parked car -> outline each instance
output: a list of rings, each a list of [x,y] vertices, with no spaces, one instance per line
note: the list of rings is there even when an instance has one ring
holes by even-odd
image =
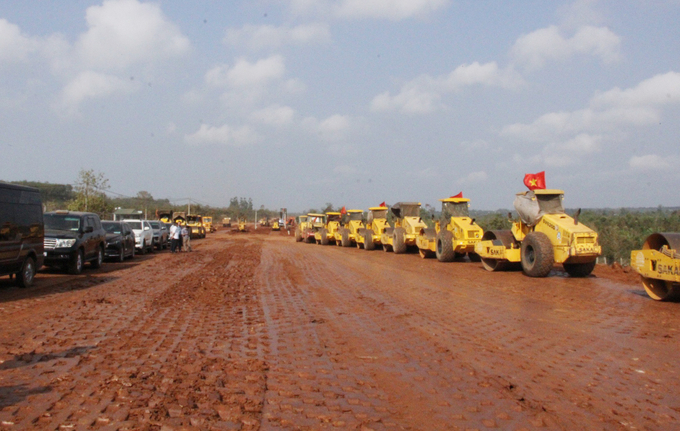
[[[122,262],[128,256],[132,258],[135,256],[135,235],[131,228],[127,223],[119,221],[102,221],[102,225],[106,233],[106,244],[105,255],[106,257],[115,258]]]
[[[152,228],[153,232],[153,243],[155,247],[159,250],[166,249],[168,246],[168,241],[169,231],[165,224],[159,221],[155,220],[149,222]]]
[[[147,251],[154,252],[153,231],[148,220],[139,220],[127,219],[123,221],[129,225],[133,231],[135,236],[135,246],[143,256]]]
[[[106,242],[106,233],[97,214],[88,212],[60,211],[44,213],[45,239],[44,237],[45,265],[66,268],[70,274],[80,274],[83,269],[84,263],[89,261],[94,268],[101,267],[104,257]]]
[[[38,189],[4,183],[0,183],[0,276],[16,274],[16,280],[20,287],[28,287],[33,283],[36,272],[42,266],[44,258],[44,231],[41,196]]]

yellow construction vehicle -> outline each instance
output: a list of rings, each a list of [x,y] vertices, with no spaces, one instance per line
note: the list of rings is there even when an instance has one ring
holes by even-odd
[[[190,234],[192,239],[197,238],[205,238],[206,234],[204,233],[206,232],[202,221],[202,216],[198,215],[186,215],[186,226],[191,230]]]
[[[483,230],[479,225],[475,224],[475,220],[469,217],[469,199],[460,197],[453,197],[439,200],[443,203],[441,218],[435,222],[434,228],[427,228],[422,230],[420,235],[415,238],[421,257],[426,258],[434,256],[441,262],[450,262],[467,254],[471,261],[479,261],[479,257],[474,251],[475,244],[480,241],[483,235]]]
[[[680,233],[654,233],[645,240],[642,250],[632,250],[631,255],[631,267],[641,275],[642,283],[647,293],[652,299],[660,301],[680,300]]]
[[[172,214],[172,220],[178,224],[182,226],[186,225],[186,223],[187,217],[185,212],[176,212]]]
[[[224,217],[222,220],[222,226],[225,227],[231,227],[231,218],[229,217]]]
[[[358,248],[362,248],[366,250],[372,250],[381,245],[381,234],[390,226],[387,220],[387,214],[388,208],[384,206],[369,207],[365,228],[359,230],[359,233],[356,238],[356,243]]]
[[[302,232],[306,229],[307,225],[307,215],[301,215],[297,217],[296,216],[295,229],[295,241],[298,242],[302,242],[303,240]]]
[[[172,223],[173,221],[173,211],[171,210],[156,210],[156,215],[159,220],[164,223]]]
[[[394,227],[385,228],[381,236],[381,241],[384,251],[392,251],[397,254],[404,253],[408,250],[408,247],[416,245],[416,239],[427,226],[422,220],[420,216],[420,211],[421,203],[417,202],[399,202],[394,205],[390,209],[395,217]]]
[[[555,263],[561,263],[567,273],[573,277],[584,277],[590,274],[595,266],[597,257],[601,254],[601,247],[598,243],[598,236],[595,231],[578,222],[579,209],[573,218],[565,213],[562,204],[564,191],[555,189],[540,189],[516,194],[514,205],[519,215],[519,221],[513,221],[511,230],[497,230],[485,232],[481,241],[475,245],[475,251],[481,258],[484,268],[490,271],[517,268],[519,264],[526,275],[533,277],[544,277],[549,274]]]
[[[342,225],[335,233],[335,237],[336,245],[345,247],[349,247],[356,243],[356,239],[359,233],[359,230],[364,228],[363,210],[357,209],[349,209],[343,217],[343,221]]]
[[[326,223],[327,216],[325,214],[317,213],[307,213],[307,220],[304,228],[301,232],[303,241],[310,243],[315,243],[315,234],[321,229],[325,227]]]
[[[273,221],[271,229],[273,230],[271,231],[280,231],[281,227],[280,221],[278,219]]]
[[[326,212],[326,225],[322,228],[317,231],[314,235],[316,243],[322,245],[328,245],[331,243],[336,243],[335,234],[341,226],[341,212]]]
[[[202,224],[204,228],[206,233],[211,232],[209,233],[215,232],[216,229],[213,227],[212,218],[211,216],[203,216],[202,219]]]
[[[247,232],[246,226],[246,222],[245,218],[239,218],[238,221],[238,231],[241,232]]]

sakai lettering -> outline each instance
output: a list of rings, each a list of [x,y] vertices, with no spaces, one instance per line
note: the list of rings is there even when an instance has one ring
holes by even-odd
[[[657,267],[657,271],[659,274],[668,275],[680,275],[680,266],[668,265],[662,264],[658,264]]]

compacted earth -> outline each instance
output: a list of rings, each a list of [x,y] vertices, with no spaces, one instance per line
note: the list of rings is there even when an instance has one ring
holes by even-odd
[[[244,234],[225,229],[193,242],[194,252],[173,254],[166,251],[86,270],[78,277],[47,268],[40,272],[32,288],[19,290],[6,276],[0,280],[0,430],[314,430],[319,429],[406,430],[663,430],[680,429],[680,304],[649,300],[635,275],[601,265],[586,279],[572,279],[557,267],[547,279],[532,279],[519,272],[487,273],[478,262],[442,263],[417,256],[298,243],[288,233],[252,228]]]

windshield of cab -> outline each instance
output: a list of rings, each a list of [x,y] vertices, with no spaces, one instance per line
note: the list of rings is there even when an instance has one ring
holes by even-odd
[[[377,219],[386,218],[387,216],[387,209],[383,210],[374,210],[369,213],[369,219]]]
[[[400,207],[401,217],[419,217],[420,215],[420,207],[416,205],[403,205],[401,206]]]
[[[128,221],[126,222],[132,229],[136,230],[140,230],[142,229],[142,225],[141,221]]]
[[[564,209],[562,203],[563,195],[559,194],[555,194],[545,195],[536,194],[536,198],[540,209],[542,213],[549,214],[553,214],[564,213]]]
[[[72,231],[77,232],[80,228],[80,216],[73,216],[58,214],[44,214],[44,225],[46,229]]]
[[[443,202],[442,211],[442,218],[447,219],[451,217],[469,217],[469,208],[467,202]]]
[[[361,221],[362,219],[363,213],[359,212],[348,213],[350,221],[351,220],[357,220]]]
[[[106,232],[109,233],[117,234],[121,234],[121,225],[118,223],[112,223],[102,222],[102,225]]]

